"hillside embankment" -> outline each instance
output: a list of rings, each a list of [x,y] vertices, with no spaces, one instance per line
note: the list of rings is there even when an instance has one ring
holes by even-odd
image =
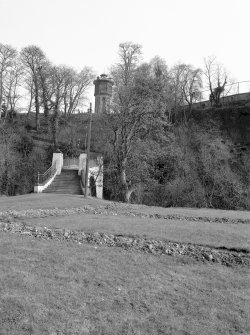
[[[233,144],[240,149],[241,146],[244,152],[244,150],[250,149],[250,103],[242,106],[226,106],[218,108],[210,108],[193,110],[191,116],[197,123],[209,132],[222,136],[226,140],[230,139]]]
[[[131,202],[164,207],[184,207],[234,209],[250,209],[250,108],[247,104],[243,106],[226,106],[219,108],[207,108],[194,111],[184,119],[182,110],[178,120],[159,130],[159,134],[151,133],[145,138],[139,136],[132,147],[126,170],[127,179],[131,185],[135,185],[131,198]],[[9,126],[5,142],[1,143],[3,149],[1,153],[11,151],[11,155],[2,155],[2,161],[6,162],[0,170],[0,193],[8,195],[24,194],[32,191],[37,180],[37,171],[43,173],[50,166],[53,149],[51,131],[45,120],[41,116],[41,127],[39,131],[34,130],[34,115],[30,118],[17,116],[14,124]],[[87,123],[86,115],[78,114],[66,120],[62,117],[60,121],[60,131],[58,135],[58,144],[65,157],[70,156],[78,157],[85,148]],[[121,200],[122,187],[119,182],[116,163],[112,161],[112,151],[104,153],[104,195],[106,199]],[[102,120],[98,115],[93,116],[91,146],[91,150],[98,152],[104,152],[103,143],[106,143],[109,130],[104,127]],[[16,167],[12,169],[6,168],[8,166]]]

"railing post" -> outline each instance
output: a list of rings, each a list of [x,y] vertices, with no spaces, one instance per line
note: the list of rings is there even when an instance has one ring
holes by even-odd
[[[38,173],[38,186],[39,184],[39,171]]]

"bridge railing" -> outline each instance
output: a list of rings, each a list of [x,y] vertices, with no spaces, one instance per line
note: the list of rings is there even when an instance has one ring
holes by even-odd
[[[56,163],[54,163],[49,169],[42,174],[38,172],[38,177],[37,184],[38,186],[43,185],[44,185],[53,177],[54,177],[57,172]]]

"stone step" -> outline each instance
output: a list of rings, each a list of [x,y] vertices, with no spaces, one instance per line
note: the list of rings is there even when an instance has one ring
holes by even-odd
[[[52,191],[54,192],[50,191],[45,191],[42,193],[46,193],[61,194],[69,194],[82,195],[82,192],[78,192],[66,191]]]
[[[67,183],[75,184],[79,182],[79,179],[76,180],[74,179],[70,180],[54,180],[55,185],[56,184],[61,184],[66,183],[69,184]]]
[[[76,170],[62,170],[61,174],[56,176],[56,177],[52,183],[48,188],[44,190],[44,193],[52,193],[71,194],[82,194],[82,191],[80,185],[80,179],[78,175],[78,171]]]
[[[72,191],[76,192],[80,192],[81,190],[80,188],[78,189],[61,188],[57,188],[53,189],[52,187],[52,189],[48,188],[44,191],[56,192],[54,191],[67,191],[71,192],[69,191],[74,192]]]
[[[80,187],[78,188],[60,187],[58,187],[52,188],[54,187],[50,188],[49,187],[45,190],[52,191],[63,191],[61,190],[68,191],[80,191],[81,189]]]
[[[78,186],[78,184],[76,185],[52,185],[47,188],[59,189],[60,187],[60,189],[63,188],[67,189],[71,189],[75,188],[73,189],[79,189],[80,187],[80,183]]]
[[[80,179],[78,178],[55,178],[54,182],[55,181],[77,181]]]
[[[81,191],[80,187],[79,189],[71,188],[48,188],[44,191],[46,192],[47,191],[55,192],[56,191],[60,191],[62,190],[70,192],[70,191],[79,192]]]

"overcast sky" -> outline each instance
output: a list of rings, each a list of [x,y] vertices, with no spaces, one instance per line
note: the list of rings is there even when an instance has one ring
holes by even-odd
[[[250,0],[115,0],[0,0],[0,42],[20,49],[26,45],[34,44],[42,48],[50,60],[56,64],[65,64],[79,69],[86,65],[91,66],[97,74],[107,71],[110,65],[116,61],[118,46],[120,42],[131,41],[141,44],[143,48],[144,61],[148,61],[156,55],[164,58],[169,66],[180,61],[202,67],[204,57],[215,55],[237,81],[250,80]]]

